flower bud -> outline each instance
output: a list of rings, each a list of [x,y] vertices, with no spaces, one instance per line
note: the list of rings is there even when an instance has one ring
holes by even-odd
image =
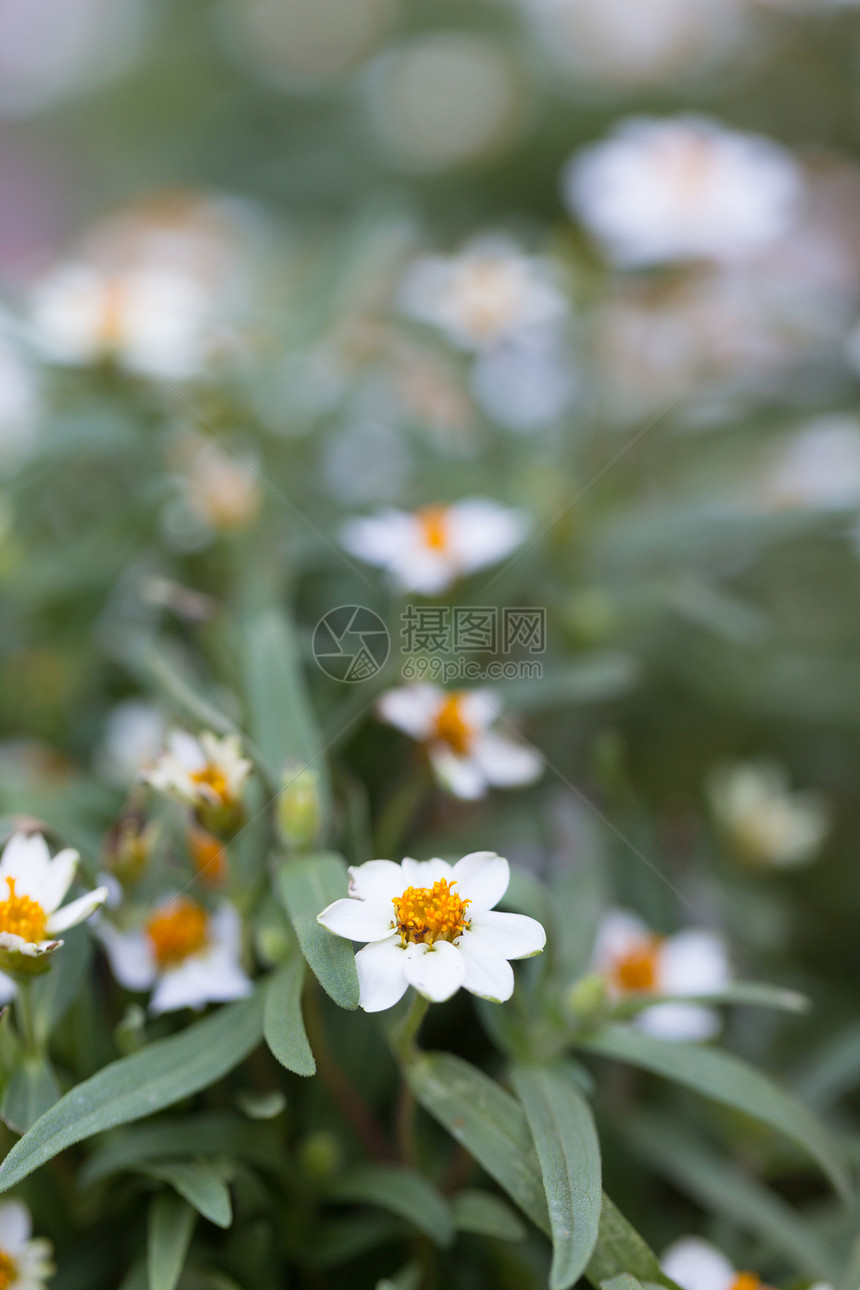
[[[589,974],[575,981],[566,994],[566,1004],[569,1011],[581,1020],[592,1020],[599,1016],[605,1009],[608,1002],[608,990],[606,980],[599,974]]]
[[[280,836],[286,847],[291,851],[309,851],[319,842],[322,823],[322,807],[318,772],[309,768],[287,768],[282,775],[282,785],[277,805],[277,819]]]

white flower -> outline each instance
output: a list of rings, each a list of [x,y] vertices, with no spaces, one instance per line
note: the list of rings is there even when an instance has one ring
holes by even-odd
[[[481,997],[500,1003],[511,996],[515,982],[509,960],[535,956],[545,947],[545,929],[533,918],[494,910],[507,889],[510,875],[507,860],[491,852],[475,852],[464,857],[453,866],[438,858],[422,862],[406,857],[400,865],[388,860],[374,860],[350,869],[349,897],[335,901],[317,916],[325,928],[344,938],[367,943],[356,955],[361,1007],[368,1012],[384,1011],[397,1003],[410,985],[431,1002],[444,1002],[462,987]]]
[[[474,498],[448,505],[431,505],[412,513],[388,508],[371,517],[352,520],[344,526],[341,536],[344,547],[364,561],[387,570],[396,585],[403,589],[429,595],[443,592],[459,578],[501,560],[522,544],[528,529],[528,519],[520,512],[486,499]]]
[[[724,830],[740,857],[756,864],[790,868],[813,860],[827,835],[831,822],[831,810],[823,796],[812,790],[791,791],[785,770],[776,763],[764,760],[717,769],[709,778],[708,791],[715,818]]]
[[[401,286],[400,299],[404,311],[416,319],[438,327],[457,345],[470,350],[480,350],[532,327],[560,319],[566,313],[566,300],[555,282],[551,266],[546,259],[525,255],[514,242],[506,238],[486,236],[473,240],[457,256],[429,256],[417,260],[407,272]]]
[[[664,1253],[661,1263],[663,1273],[684,1290],[767,1290],[755,1273],[737,1271],[727,1257],[707,1242],[697,1237],[687,1237],[674,1242]]]
[[[98,933],[105,946],[113,972],[119,982],[128,989],[138,991],[154,989],[149,1006],[151,1013],[162,1013],[187,1007],[199,1009],[209,1002],[223,1002],[243,997],[251,992],[252,984],[241,965],[241,920],[234,906],[225,902],[213,913],[191,899],[178,895],[157,908],[142,929],[122,930],[109,923],[102,923]]]
[[[30,1212],[22,1202],[15,1200],[8,1200],[0,1203],[0,1287],[4,1290],[41,1290],[55,1271],[51,1261],[52,1247],[48,1239],[31,1237],[32,1226]]]
[[[203,732],[198,740],[184,731],[173,731],[169,737],[167,750],[162,753],[153,769],[142,772],[141,778],[153,787],[197,808],[207,811],[233,810],[240,805],[243,788],[252,768],[251,762],[242,757],[239,737],[233,734],[219,737],[210,732]]]
[[[622,122],[609,140],[592,146],[571,160],[564,172],[563,181],[567,205],[605,246],[612,258],[623,267],[693,259],[735,260],[762,249],[786,232],[795,219],[803,187],[800,170],[792,157],[776,143],[764,138],[731,130],[705,118],[688,116],[671,119],[632,118]]]
[[[163,745],[165,730],[165,717],[155,706],[140,699],[126,699],[115,705],[105,719],[102,742],[97,755],[97,763],[104,776],[115,783],[126,785],[137,780],[141,772],[151,767]]]
[[[717,934],[706,929],[687,929],[671,936],[657,936],[635,915],[615,908],[606,914],[597,935],[592,964],[593,971],[603,976],[614,999],[647,995],[705,995],[718,991],[730,982],[730,971],[725,945]],[[719,1015],[713,1009],[679,1002],[662,1004],[646,1009],[637,1016],[635,1025],[656,1037],[674,1041],[695,1041],[712,1037],[719,1029]]]
[[[382,719],[425,744],[435,773],[452,794],[463,799],[477,799],[484,795],[489,787],[513,787],[534,782],[543,772],[543,761],[535,751],[492,729],[499,716],[499,702],[490,690],[448,692],[432,684],[420,683],[387,691],[378,701],[378,712]]]
[[[61,907],[75,876],[79,854],[73,849],[62,850],[52,858],[42,835],[17,833],[9,839],[0,858],[0,902],[0,964],[8,970],[29,973],[42,971],[47,965],[48,957],[63,944],[58,935],[89,918],[106,900],[109,891],[102,886]]]
[[[48,358],[62,364],[83,365],[112,360],[130,371],[156,377],[184,377],[197,373],[205,363],[212,325],[210,293],[198,279],[176,267],[145,265],[109,272],[82,260],[59,265],[35,286],[32,307],[32,325],[36,339]]]

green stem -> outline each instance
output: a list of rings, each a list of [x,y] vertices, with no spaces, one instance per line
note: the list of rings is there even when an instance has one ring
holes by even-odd
[[[32,981],[26,978],[18,978],[15,1000],[15,1013],[19,1034],[26,1054],[30,1056],[36,1056],[41,1052],[41,1047],[36,1030],[32,996]]]
[[[399,1060],[404,1063],[411,1063],[418,1056],[420,1051],[417,1044],[417,1036],[429,1006],[429,1000],[425,998],[416,991],[413,996],[410,1008],[400,1027],[395,1031],[392,1037],[392,1045]]]

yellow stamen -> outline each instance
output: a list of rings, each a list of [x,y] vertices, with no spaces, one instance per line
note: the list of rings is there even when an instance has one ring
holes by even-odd
[[[230,796],[227,778],[222,769],[212,764],[208,764],[199,770],[191,772],[190,777],[195,784],[204,785],[212,790],[217,796],[220,803],[224,804],[229,800]]]
[[[119,343],[122,337],[123,317],[125,310],[125,287],[119,278],[111,278],[105,283],[101,316],[99,320],[98,339],[104,349],[114,349]]]
[[[9,1290],[14,1284],[17,1278],[17,1262],[4,1250],[0,1249],[0,1290]]]
[[[9,893],[5,901],[0,902],[0,931],[14,934],[31,943],[45,940],[47,916],[41,905],[26,896],[17,896],[15,890],[16,878],[6,877]]]
[[[149,938],[159,967],[163,968],[174,967],[205,947],[208,941],[208,915],[204,908],[190,899],[179,898],[171,903],[166,909],[153,916],[146,925],[146,931]]]
[[[464,695],[460,693],[452,693],[446,697],[435,718],[433,733],[434,739],[448,744],[452,751],[461,756],[468,753],[472,741],[473,731],[463,716],[462,707]]]
[[[422,942],[431,945],[438,940],[454,941],[466,928],[466,910],[471,901],[462,899],[452,890],[456,883],[442,878],[428,888],[408,887],[401,897],[392,899],[397,912],[398,926],[402,944]]]
[[[614,983],[618,989],[627,992],[644,992],[657,990],[659,979],[659,954],[662,943],[662,938],[655,936],[645,938],[614,963],[611,974]],[[744,1286],[736,1290],[753,1290],[753,1288]]]
[[[448,520],[449,508],[441,505],[432,505],[420,509],[417,513],[423,540],[425,545],[432,550],[440,552],[447,549],[450,537]]]
[[[188,846],[195,869],[200,876],[213,885],[220,885],[227,876],[226,853],[223,843],[208,831],[191,826],[188,831]]]
[[[739,1272],[736,1277],[729,1290],[763,1290],[763,1284],[760,1279],[756,1274],[749,1272]]]

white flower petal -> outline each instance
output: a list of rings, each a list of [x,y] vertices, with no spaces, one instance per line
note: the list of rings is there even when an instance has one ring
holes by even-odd
[[[0,1008],[9,1003],[15,996],[17,987],[15,981],[10,977],[4,973],[0,972]]]
[[[200,962],[200,956],[192,956],[176,967],[164,971],[159,977],[149,1005],[149,1011],[154,1015],[187,1007],[198,1009],[214,999],[211,990],[211,984],[207,967]]]
[[[149,990],[156,978],[157,967],[149,938],[141,931],[124,932],[103,920],[98,929],[97,934],[107,953],[113,974],[119,983],[127,989],[135,991]]]
[[[406,991],[408,984],[405,974],[405,953],[397,934],[386,940],[367,945],[356,954],[355,961],[359,982],[361,1007],[367,1012],[379,1012],[394,1006]]]
[[[84,921],[92,915],[107,899],[109,892],[107,886],[102,886],[57,910],[48,919],[46,929],[49,935],[54,935],[66,930]]]
[[[39,834],[16,833],[7,842],[0,860],[0,881],[10,877],[16,879],[17,893],[21,895],[31,895],[33,888],[39,884],[47,871],[51,859],[49,850],[44,838]]]
[[[234,959],[238,961],[240,955],[242,943],[242,921],[239,912],[232,903],[224,901],[210,917],[208,929],[212,944],[231,954]]]
[[[389,690],[378,699],[377,710],[381,719],[406,733],[416,740],[424,740],[432,733],[437,715],[444,700],[444,693],[439,687],[428,684],[417,684]]]
[[[37,958],[49,953],[53,953],[64,944],[61,940],[45,940],[37,942],[29,942],[17,934],[6,932],[0,932],[0,949],[23,954],[28,957]]]
[[[469,728],[479,732],[483,731],[499,718],[502,705],[501,700],[496,692],[489,689],[484,688],[468,691],[461,691],[459,697],[460,701],[459,706],[464,721]]]
[[[200,742],[194,737],[184,730],[174,730],[169,735],[168,744],[169,755],[187,771],[200,771],[206,766],[206,757]]]
[[[493,949],[507,959],[520,959],[534,956],[542,951],[546,942],[546,932],[538,921],[525,915],[492,911],[478,911],[470,921],[466,934],[479,937],[485,946]]]
[[[377,859],[349,868],[349,893],[352,898],[380,903],[389,902],[396,896],[400,896],[407,885],[401,866],[389,860]]]
[[[368,563],[385,568],[391,561],[393,556],[412,535],[413,524],[412,517],[401,511],[388,509],[372,517],[354,519],[343,525],[340,534],[341,543],[348,551]]]
[[[488,499],[474,498],[458,503],[451,508],[449,523],[451,535],[451,543],[458,553],[463,570],[469,572],[495,562],[507,555],[522,543],[530,527],[528,517],[522,513],[502,506]]]
[[[14,1256],[29,1239],[32,1228],[31,1217],[28,1209],[22,1202],[13,1199],[0,1203],[0,1248]]]
[[[592,967],[594,971],[604,975],[611,973],[618,961],[639,949],[652,935],[646,924],[638,916],[618,908],[607,911],[602,920],[596,938],[592,961]]]
[[[470,754],[491,785],[502,788],[523,785],[535,782],[544,772],[544,761],[534,749],[496,732],[487,732],[474,741]]]
[[[465,963],[464,987],[477,996],[496,1002],[503,1002],[510,998],[514,988],[514,973],[507,959],[480,938],[465,932],[455,943]]]
[[[729,1290],[737,1275],[730,1262],[722,1253],[705,1241],[694,1237],[678,1240],[664,1253],[661,1265],[664,1273],[684,1290]]]
[[[648,1008],[637,1016],[634,1024],[644,1032],[671,1042],[698,1042],[716,1037],[721,1027],[721,1016],[716,1010],[692,1004],[668,1003]]]
[[[445,744],[431,745],[429,752],[430,761],[439,780],[450,793],[463,800],[476,800],[485,795],[487,787],[486,778],[479,766],[469,757],[458,756]]]
[[[34,887],[32,898],[39,903],[47,914],[51,914],[58,908],[65,896],[74,878],[80,854],[75,850],[67,848],[60,852],[51,860],[43,877]]]
[[[425,861],[419,861],[409,857],[403,859],[401,867],[404,878],[402,891],[406,889],[409,885],[421,888],[431,887],[436,881],[443,880],[451,881],[453,869],[449,863],[440,858],[432,858]]]
[[[371,902],[349,898],[342,898],[332,903],[317,916],[317,921],[333,933],[344,938],[364,942],[374,942],[383,940],[390,936],[395,923],[395,912],[392,903]]]
[[[663,993],[676,994],[704,994],[722,989],[729,983],[731,976],[726,944],[718,934],[709,930],[692,928],[669,937],[662,946],[659,956],[659,975],[658,990]]]
[[[446,941],[437,941],[432,947],[422,943],[408,945],[404,953],[404,972],[407,980],[420,994],[434,1002],[445,1002],[463,985],[466,969],[464,957],[458,948]]]
[[[470,917],[479,910],[491,910],[506,892],[510,879],[509,861],[493,852],[483,851],[466,854],[454,865],[452,878],[457,882],[457,892],[460,897],[471,901]]]

